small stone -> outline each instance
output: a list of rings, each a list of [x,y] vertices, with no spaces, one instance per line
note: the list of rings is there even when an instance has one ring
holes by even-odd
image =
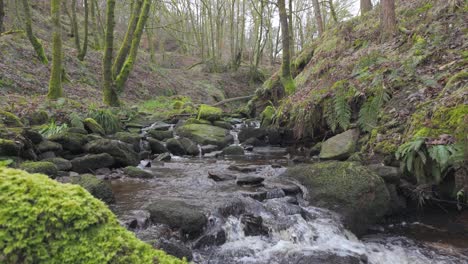
[[[238,177],[236,183],[239,185],[259,185],[265,180],[263,177],[255,176],[240,176],[242,177]]]
[[[236,176],[233,175],[220,172],[213,171],[209,171],[208,174],[210,175],[207,177],[215,181],[223,181],[232,180],[236,179]]]

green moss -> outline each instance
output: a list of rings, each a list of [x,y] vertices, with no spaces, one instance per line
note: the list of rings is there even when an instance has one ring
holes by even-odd
[[[116,218],[104,203],[94,198],[82,188],[76,185],[59,183],[39,174],[32,175],[19,170],[0,168],[0,227],[0,252],[2,252],[2,260],[6,263],[49,263],[53,264],[66,263],[78,263],[99,264],[103,263],[148,264],[157,263],[164,264],[185,262],[167,255],[163,251],[155,250],[149,245],[138,240],[133,233],[120,226]]]
[[[440,94],[440,96],[443,96],[447,90],[448,90],[454,86],[457,82],[465,80],[465,81],[468,80],[468,72],[467,70],[463,70],[459,72],[451,77],[450,78],[446,84],[443,91]]]
[[[129,167],[125,167],[124,170],[123,170],[126,175],[132,178],[141,178],[145,179],[150,178],[154,178],[154,175],[148,172],[136,167],[132,166],[127,166]]]
[[[14,140],[0,139],[0,156],[19,156],[20,146],[13,141]]]
[[[105,131],[102,126],[98,123],[92,118],[87,118],[83,120],[83,123],[86,129],[93,133],[101,135],[105,135],[106,134]]]
[[[186,120],[185,124],[202,124],[211,125],[211,122],[206,120],[193,118],[190,118]]]
[[[197,119],[203,119],[211,121],[215,121],[221,119],[221,117],[223,113],[222,109],[216,107],[208,106],[210,105],[201,104],[199,108]]]
[[[42,161],[43,162],[25,162],[20,165],[20,169],[24,170],[30,173],[39,173],[47,175],[52,178],[54,178],[57,176],[58,172],[57,166],[54,164],[55,163]]]
[[[9,112],[0,110],[0,123],[6,125],[4,126],[20,127],[24,126],[20,119],[15,115]]]
[[[422,36],[418,35],[414,35],[413,38],[413,44],[414,42],[413,49],[413,53],[415,56],[419,56],[424,55],[427,46],[427,42]]]
[[[398,148],[398,146],[394,143],[389,140],[383,140],[383,141],[376,143],[373,149],[375,150],[373,151],[383,154],[392,154],[396,152]]]
[[[276,111],[274,107],[268,105],[260,115],[261,121],[261,126],[263,127],[271,125],[273,120],[273,116],[274,116]]]

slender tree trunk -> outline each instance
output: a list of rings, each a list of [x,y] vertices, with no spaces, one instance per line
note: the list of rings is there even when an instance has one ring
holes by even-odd
[[[62,95],[62,76],[63,70],[62,61],[63,57],[62,52],[62,40],[61,31],[60,14],[61,0],[51,0],[51,13],[53,28],[53,40],[52,63],[51,75],[49,83],[48,99],[59,99]]]
[[[295,51],[294,44],[295,43],[294,39],[295,39],[293,23],[293,0],[289,0],[289,12],[288,14],[289,26],[290,50],[291,48],[290,55],[292,57],[296,56],[295,55]]]
[[[368,12],[372,10],[373,6],[372,5],[372,1],[370,0],[360,0],[360,3],[361,15],[363,15]]]
[[[75,46],[78,52],[78,55],[81,51],[81,45],[80,41],[78,25],[76,9],[76,0],[71,0],[71,23]]]
[[[335,23],[338,23],[338,20],[334,5],[332,0],[329,0],[328,3],[330,11],[330,13]]]
[[[25,28],[27,36],[33,47],[40,61],[44,64],[48,64],[48,60],[45,54],[42,44],[39,39],[37,39],[33,32],[32,27],[32,20],[30,7],[28,1],[29,0],[21,0],[22,5],[24,13],[24,18]]]
[[[0,0],[0,33],[4,32],[4,23],[5,11],[4,0]]]
[[[83,61],[87,53],[88,45],[88,39],[89,31],[88,33],[89,15],[89,11],[88,0],[84,0],[84,6],[85,10],[84,19],[85,19],[84,24],[84,39],[83,46],[81,49],[78,57],[80,61]]]
[[[313,7],[314,11],[314,15],[317,23],[317,25],[319,36],[322,36],[324,31],[323,19],[322,18],[320,7],[318,0],[312,0]]]
[[[107,0],[106,15],[105,45],[104,49],[103,66],[103,83],[104,103],[110,106],[119,106],[120,104],[117,93],[114,88],[113,81],[112,64],[114,37],[115,19],[114,21],[115,12],[115,8],[116,0]]]
[[[295,85],[291,75],[290,64],[290,42],[288,20],[288,16],[285,5],[285,0],[278,0],[278,6],[279,10],[280,22],[282,33],[282,40],[283,50],[281,70],[281,82],[287,94],[292,94],[295,90]]]
[[[395,0],[382,0],[381,3],[381,20],[382,40],[384,41],[389,39],[393,37],[396,32],[397,28],[396,16],[395,11]]]
[[[90,11],[91,19],[91,28],[94,40],[94,48],[99,49],[100,49],[101,45],[100,42],[100,32],[98,31],[98,27],[96,17],[96,8],[97,8],[94,0],[91,0],[91,7]]]

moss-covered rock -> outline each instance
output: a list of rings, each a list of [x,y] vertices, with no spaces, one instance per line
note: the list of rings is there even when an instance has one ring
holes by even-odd
[[[46,140],[45,140],[41,142],[36,146],[37,151],[40,153],[53,152],[57,152],[62,150],[63,149],[61,144],[52,141]]]
[[[313,205],[330,209],[339,212],[344,218],[344,223],[346,227],[357,234],[362,234],[366,229],[369,224],[373,223],[385,214],[389,207],[390,198],[383,179],[374,172],[367,168],[356,163],[331,161],[309,165],[302,165],[289,168],[283,176],[292,178],[297,180],[308,189],[308,194],[307,198]]]
[[[49,140],[57,143],[61,144],[64,150],[67,150],[73,153],[80,153],[83,151],[83,147],[88,141],[88,139],[86,135],[76,133],[64,132],[49,137]]]
[[[54,158],[51,158],[43,160],[45,162],[49,162],[54,163],[58,170],[63,171],[68,171],[72,169],[72,163],[68,160],[67,160],[63,158],[58,157]]]
[[[211,125],[211,122],[207,120],[192,118],[188,118],[190,119],[187,119],[185,123],[186,125],[191,124],[202,124]]]
[[[272,106],[267,106],[260,115],[261,122],[261,126],[264,127],[272,125],[273,117],[276,111],[275,110]]]
[[[9,112],[0,110],[0,124],[2,124],[9,127],[20,127],[24,126],[20,119],[15,115]]]
[[[87,118],[83,120],[83,123],[86,129],[92,133],[94,133],[100,135],[104,135],[106,134],[105,131],[100,124],[95,121],[95,120],[91,118]]]
[[[18,156],[21,149],[21,145],[12,140],[4,139],[0,139],[0,156]]]
[[[51,162],[47,162],[42,161],[38,162],[25,162],[21,164],[19,168],[26,171],[30,173],[39,173],[47,175],[52,178],[56,178],[58,174],[58,170],[57,166],[53,163]]]
[[[155,129],[152,129],[147,131],[148,136],[149,136],[158,140],[162,141],[166,139],[171,138],[174,136],[173,133],[173,131],[163,131]]]
[[[343,160],[349,157],[356,149],[356,145],[359,138],[359,131],[356,129],[351,129],[326,140],[322,145],[319,158],[324,159],[330,159]]]
[[[145,179],[154,178],[154,175],[149,172],[133,166],[128,166],[123,169],[124,173],[129,177],[134,178],[140,178]]]
[[[92,174],[83,174],[76,177],[71,177],[71,183],[79,185],[84,188],[96,198],[104,202],[109,204],[114,202],[115,200],[112,190],[108,183]]]
[[[136,133],[124,132],[117,132],[114,136],[114,138],[123,142],[133,145],[137,145],[140,143],[141,137],[140,135]]]
[[[112,167],[115,163],[115,159],[110,155],[106,153],[103,153],[99,154],[89,154],[82,157],[78,157],[71,160],[72,168],[73,171],[80,173],[88,173],[100,168],[107,168]]]
[[[181,143],[185,150],[187,155],[196,156],[200,155],[200,151],[199,147],[196,143],[191,140],[187,138],[180,138],[179,141]]]
[[[29,120],[30,125],[39,125],[46,124],[49,120],[49,116],[47,112],[43,110],[40,110],[35,112],[30,115]]]
[[[150,146],[151,150],[153,154],[159,154],[168,152],[167,148],[166,147],[163,142],[160,141],[152,138],[147,138],[147,140]]]
[[[116,218],[104,203],[92,197],[89,193],[79,186],[59,183],[39,174],[33,175],[19,170],[0,168],[0,223],[0,247],[2,263],[101,263],[152,264],[156,261],[162,264],[183,262],[167,255],[138,240],[133,233],[120,226]]]
[[[210,121],[214,121],[222,119],[221,118],[223,113],[222,109],[215,107],[203,104],[201,105],[200,105],[197,119],[202,119]]]
[[[85,128],[77,127],[71,127],[66,130],[71,133],[76,133],[86,135],[88,134],[88,132]]]
[[[194,141],[199,144],[206,145],[216,145],[220,147],[224,147],[233,142],[233,138],[229,135],[228,130],[218,127],[209,125],[199,124],[188,124],[190,125],[185,125],[178,128],[177,131],[180,136],[186,137]]]
[[[231,155],[238,156],[243,155],[245,154],[244,149],[240,146],[229,146],[223,149],[221,154],[224,155]]]
[[[43,139],[42,135],[38,132],[34,130],[28,129],[24,129],[21,134],[23,137],[29,140],[34,144],[38,144],[43,141]]]
[[[177,156],[183,156],[187,154],[187,153],[184,147],[178,139],[172,138],[168,140],[167,139],[166,146],[170,153],[171,153]]]
[[[216,126],[229,130],[230,130],[234,127],[231,124],[231,123],[224,121],[215,121],[214,120],[213,125]]]
[[[135,166],[139,164],[138,154],[134,151],[132,146],[126,143],[117,140],[103,139],[97,139],[99,140],[92,141],[85,145],[85,149],[87,152],[97,154],[106,153],[112,156],[115,160],[115,165],[120,166]]]

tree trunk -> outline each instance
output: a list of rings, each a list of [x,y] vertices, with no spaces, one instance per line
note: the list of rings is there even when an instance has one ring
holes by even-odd
[[[295,52],[294,43],[295,35],[293,24],[293,0],[289,0],[289,11],[288,15],[289,23],[289,27],[290,49],[291,49],[290,53],[290,57],[294,57],[295,56]]]
[[[334,5],[332,0],[329,0],[328,3],[330,11],[330,13],[335,23],[338,23],[338,20]]]
[[[291,75],[290,64],[290,43],[288,21],[288,15],[286,11],[285,4],[285,0],[278,0],[278,6],[279,10],[280,22],[282,33],[282,40],[283,50],[281,70],[281,82],[287,94],[292,94],[295,90],[295,85]]]
[[[49,83],[49,90],[47,95],[49,99],[59,99],[62,95],[62,71],[63,73],[62,60],[63,57],[62,52],[62,42],[61,31],[60,14],[61,0],[51,0],[51,13],[53,28],[53,43],[52,60],[52,64],[51,75]]]
[[[118,106],[120,105],[117,93],[114,88],[113,83],[112,64],[114,37],[115,19],[114,21],[115,12],[115,8],[116,0],[107,0],[106,15],[105,45],[104,49],[103,66],[103,83],[104,103],[110,106]]]
[[[373,7],[372,4],[371,0],[360,0],[360,3],[361,15],[363,15],[368,12],[372,10]]]
[[[72,11],[71,18],[71,25],[74,39],[76,50],[77,48],[78,54],[81,52],[81,46],[79,34],[78,24],[76,10],[76,0],[72,0],[71,3],[71,13]]]
[[[0,0],[0,33],[4,32],[4,24],[3,20],[4,22],[5,13],[4,0]]]
[[[21,2],[22,4],[24,15],[25,30],[28,38],[32,45],[40,61],[44,64],[48,64],[48,60],[45,54],[45,52],[41,43],[36,37],[33,32],[32,29],[32,22],[30,6],[29,5],[28,0],[22,0]]]
[[[395,0],[382,0],[381,3],[381,20],[382,40],[384,41],[389,39],[393,37],[396,32],[397,28],[396,16],[395,11]]]
[[[319,36],[323,36],[322,35],[324,31],[323,21],[321,13],[320,6],[318,0],[313,0],[312,2],[314,11],[314,15],[316,20],[318,31]]]
[[[84,39],[83,46],[80,51],[78,56],[78,60],[83,61],[87,53],[88,43],[88,39],[89,31],[88,33],[89,15],[89,11],[88,0],[84,0],[84,6],[85,10],[84,19],[85,17],[84,26]]]

